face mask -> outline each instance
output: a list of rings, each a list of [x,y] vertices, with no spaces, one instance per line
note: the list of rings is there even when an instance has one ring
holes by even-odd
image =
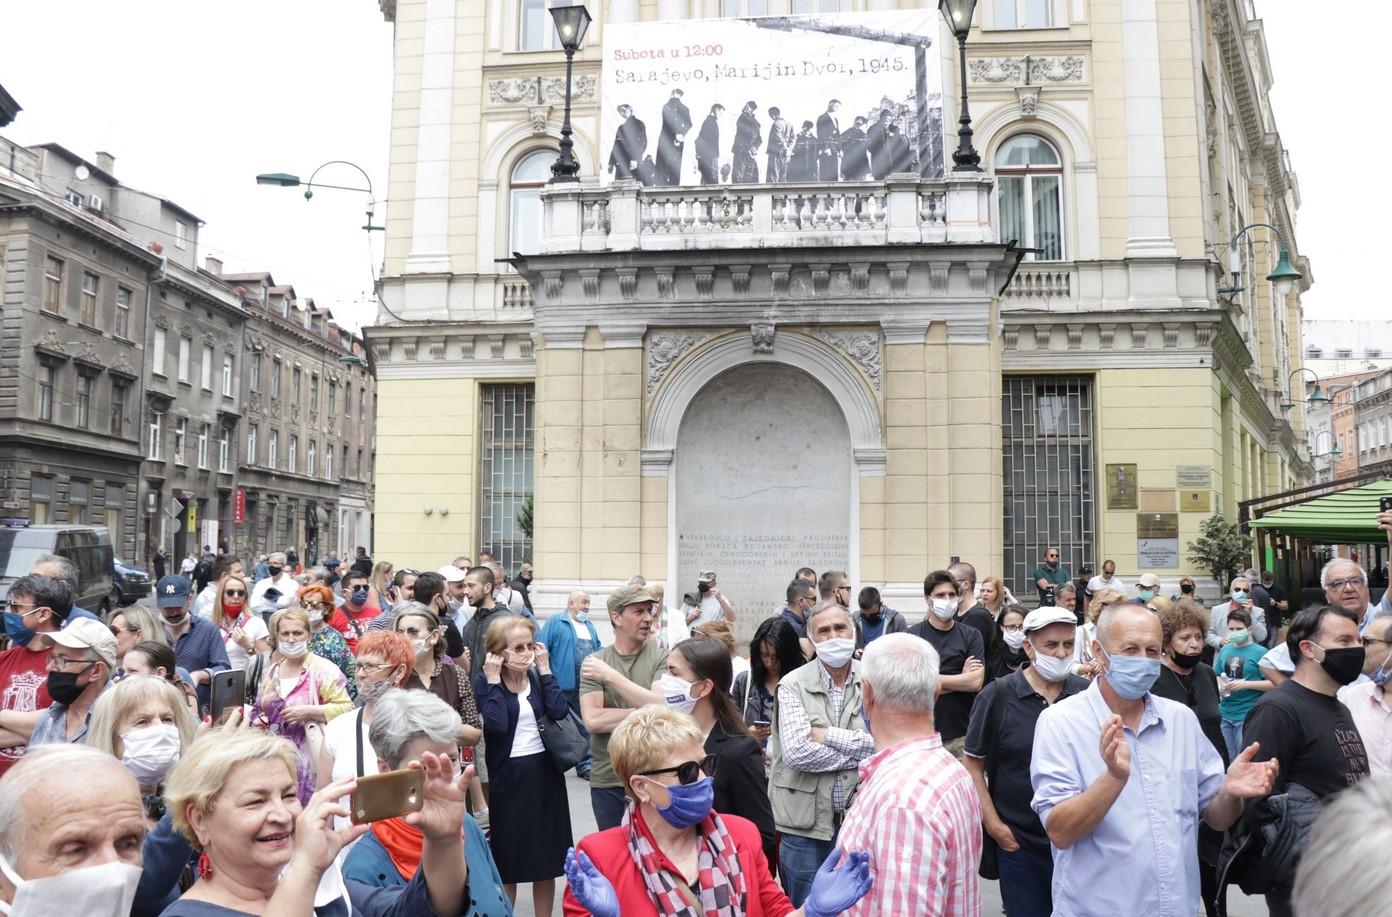
[[[179,615],[176,619],[162,613],[161,616],[165,625],[171,627],[177,627],[181,626],[189,620],[189,613],[186,608],[179,612]]]
[[[176,725],[161,723],[132,730],[121,735],[123,750],[122,763],[141,786],[158,786],[179,759],[181,748],[180,735]]]
[[[283,642],[279,644],[278,648],[281,654],[287,658],[296,659],[303,657],[308,653],[308,645],[307,641],[298,641],[300,642],[287,643]]]
[[[269,566],[268,569],[269,573],[272,578],[277,577],[281,574],[283,568],[280,566]]]
[[[669,708],[682,713],[689,714],[693,711],[698,700],[690,695],[693,683],[686,681],[670,673],[664,673],[661,678],[661,691]]]
[[[952,620],[955,615],[959,602],[957,598],[947,599],[932,598],[930,609],[934,616],[941,621],[947,621]]]
[[[1031,666],[1046,682],[1055,683],[1063,681],[1072,671],[1073,661],[1071,657],[1060,658],[1037,650]]]
[[[1384,686],[1392,675],[1392,669],[1389,669],[1389,664],[1392,663],[1392,652],[1388,656],[1384,661],[1375,671],[1369,674],[1369,678],[1375,685]]]
[[[1230,629],[1228,636],[1230,643],[1238,647],[1242,647],[1247,645],[1251,638],[1250,632],[1246,631],[1231,631]]]
[[[307,614],[310,625],[315,628],[319,627],[323,623],[324,617],[322,607],[317,606],[307,610]]]
[[[1046,565],[1051,568],[1057,567],[1058,563],[1057,559],[1052,560],[1047,560]]]
[[[1012,650],[1018,652],[1023,644],[1024,640],[1024,634],[1022,630],[1018,629],[1007,629],[1002,631],[1002,638],[1006,645]]]
[[[1246,591],[1234,590],[1231,594],[1233,602],[1240,604],[1246,601],[1248,597],[1248,593]]]
[[[576,620],[581,623],[587,623],[590,619],[590,613],[587,609],[576,613]]]
[[[77,679],[91,669],[93,663],[85,667],[79,673],[63,672],[50,672],[47,676],[46,687],[53,701],[66,705],[70,705],[80,696],[87,686],[78,684]]]
[[[532,581],[532,577],[528,576],[522,576],[518,579],[525,585],[529,585]]]
[[[656,808],[657,813],[671,826],[678,829],[690,828],[704,821],[710,814],[712,808],[714,795],[712,777],[706,776],[689,785],[675,785],[667,788],[670,795],[669,805],[665,808]]]
[[[1154,598],[1154,594],[1153,590],[1139,590],[1137,597],[1143,602],[1147,602]]]
[[[0,857],[0,869],[16,889],[12,904],[0,903],[0,914],[11,914],[23,917],[69,917],[74,914],[83,914],[92,917],[126,917],[130,912],[142,873],[140,866],[117,862],[76,869],[40,879],[29,880],[21,879],[5,858]]]
[[[833,668],[838,668],[848,663],[851,659],[855,649],[855,641],[849,638],[829,638],[815,645],[817,656],[824,664]]]
[[[1362,646],[1345,648],[1323,649],[1325,656],[1320,664],[1326,673],[1340,686],[1351,684],[1361,674],[1366,652]]]
[[[1202,653],[1188,654],[1172,653],[1172,658],[1176,665],[1185,669],[1191,669],[1202,661]]]
[[[1128,700],[1139,700],[1151,690],[1160,673],[1160,660],[1141,656],[1109,656],[1104,651],[1107,661],[1105,676],[1109,685],[1122,698]]]
[[[1181,592],[1185,594],[1189,594],[1193,593],[1194,589],[1193,585],[1185,583],[1186,584],[1181,584]]]
[[[512,653],[508,653],[508,666],[515,671],[525,671],[531,667],[535,656],[534,652],[530,651],[520,655]]]
[[[366,588],[353,589],[350,594],[351,600],[354,604],[359,606],[363,605],[367,602],[369,595],[369,590]]]
[[[427,654],[430,650],[430,646],[426,638],[417,638],[411,641],[418,658]]]
[[[450,596],[446,596],[446,606],[451,614],[458,613],[464,605],[463,600]]]
[[[26,646],[36,634],[25,625],[25,616],[18,613],[6,612],[4,616],[4,626],[5,632],[12,645],[19,646]]]
[[[238,614],[244,605],[244,599],[240,597],[224,597],[223,602],[223,609],[234,614]]]
[[[391,679],[385,679],[375,682],[368,682],[359,680],[357,684],[357,702],[358,706],[379,700],[385,693],[397,687]]]

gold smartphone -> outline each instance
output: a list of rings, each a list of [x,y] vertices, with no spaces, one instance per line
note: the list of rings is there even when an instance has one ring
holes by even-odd
[[[362,777],[357,780],[356,788],[350,796],[351,821],[355,824],[362,824],[401,816],[411,812],[420,811],[423,805],[424,775],[421,769],[401,769],[372,776]]]

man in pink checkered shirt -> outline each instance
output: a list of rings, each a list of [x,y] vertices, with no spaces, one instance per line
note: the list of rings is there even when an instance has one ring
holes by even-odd
[[[869,893],[844,914],[858,917],[877,915],[911,915],[915,917],[978,917],[981,909],[977,871],[982,847],[981,810],[969,773],[943,746],[932,719],[938,688],[938,656],[931,644],[908,633],[886,635],[867,646],[861,664],[864,714],[877,752],[860,765],[860,781],[837,840],[841,850],[868,850],[874,885]]]

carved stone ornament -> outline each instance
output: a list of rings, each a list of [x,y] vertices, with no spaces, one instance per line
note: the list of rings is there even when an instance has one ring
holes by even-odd
[[[748,293],[750,284],[750,265],[732,265],[729,268],[733,291],[738,295],[744,295]]]
[[[215,346],[217,342],[216,336],[210,332],[203,332],[202,339],[203,344],[210,346]]]
[[[540,82],[540,102],[544,104],[565,104],[565,77],[541,77]],[[574,76],[572,86],[572,102],[592,101],[597,96],[598,82],[594,75],[583,74]]]
[[[560,299],[562,288],[562,276],[560,271],[548,271],[543,274],[543,283],[546,296],[553,301]]]
[[[470,361],[474,359],[475,351],[475,338],[472,336],[464,336],[460,342],[460,355],[462,360],[466,361]]]
[[[374,357],[377,363],[382,363],[389,362],[391,357],[391,341],[388,339],[379,339],[373,341],[371,345]]]
[[[818,329],[813,332],[814,336],[839,350],[855,363],[871,382],[877,392],[881,390],[881,340],[878,332],[855,330],[832,330]]]
[[[773,354],[776,328],[772,323],[755,323],[750,326],[754,354]]]
[[[68,355],[68,350],[61,338],[57,329],[50,329],[44,333],[36,343],[37,348],[66,356]]]
[[[674,295],[674,272],[671,268],[661,269],[656,270],[656,274],[658,297],[661,299],[672,299]]]
[[[164,330],[168,330],[170,326],[169,317],[161,312],[154,317],[153,322],[156,327]]]
[[[488,81],[488,100],[490,104],[499,105],[505,104],[532,103],[538,101],[538,92],[537,79],[533,77],[515,77]]]
[[[823,294],[827,292],[830,282],[830,273],[829,266],[824,264],[811,265],[811,277],[813,282],[814,292],[818,294]]]
[[[80,353],[76,357],[77,360],[95,366],[103,365],[100,353],[94,343],[89,341],[83,343]]]
[[[429,343],[429,352],[431,360],[438,361],[442,360],[445,355],[446,342],[444,338],[434,338]]]
[[[533,135],[547,135],[548,122],[551,109],[550,105],[535,105],[529,107],[528,111],[532,129]]]
[[[976,84],[997,84],[1079,83],[1084,80],[1084,58],[1080,56],[1024,56],[1018,57],[983,57],[968,59],[969,82]]]
[[[600,271],[597,267],[589,269],[583,269],[579,271],[581,277],[584,296],[587,301],[594,302],[598,300],[600,289]]]
[[[674,363],[687,351],[711,335],[689,332],[654,332],[649,335],[646,390],[649,395],[653,393]]]
[[[522,360],[530,360],[534,359],[535,340],[532,334],[528,334],[520,337],[519,342],[519,355]]]
[[[713,290],[714,268],[710,266],[693,267],[693,276],[697,293],[702,298],[710,298]]]
[[[506,340],[505,335],[498,334],[488,336],[490,348],[490,355],[493,360],[501,360],[504,356],[504,349]]]
[[[908,283],[908,262],[889,262],[887,266],[889,270],[892,292],[898,293],[902,293],[906,292]]]
[[[637,280],[637,270],[632,268],[622,268],[617,270],[618,281],[620,293],[622,297],[625,301],[632,301],[636,294]]]
[[[407,338],[402,340],[402,345],[403,359],[407,362],[415,362],[417,353],[418,343],[417,339]]]
[[[119,353],[111,366],[111,371],[115,373],[131,377],[135,376],[135,370],[128,356],[123,353]]]
[[[1039,87],[1031,85],[1029,86],[1020,86],[1015,88],[1020,111],[1020,116],[1025,119],[1031,119],[1036,117],[1038,100],[1040,92]]]
[[[869,269],[870,267],[868,263],[851,264],[849,274],[850,286],[854,292],[861,293],[868,291],[869,285]]]
[[[789,288],[791,271],[791,265],[785,264],[770,265],[770,274],[772,290],[775,295],[786,294]]]

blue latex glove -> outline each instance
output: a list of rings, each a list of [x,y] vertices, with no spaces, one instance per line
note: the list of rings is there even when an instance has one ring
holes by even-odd
[[[842,855],[841,848],[835,848],[816,873],[803,909],[806,917],[833,917],[856,903],[871,889],[873,883],[868,864],[869,854],[864,852],[851,852],[842,865],[836,866]]]
[[[579,852],[573,847],[568,850],[565,860],[564,870],[571,892],[575,899],[595,917],[619,917],[620,911],[616,893],[611,883],[599,871],[584,852]]]

